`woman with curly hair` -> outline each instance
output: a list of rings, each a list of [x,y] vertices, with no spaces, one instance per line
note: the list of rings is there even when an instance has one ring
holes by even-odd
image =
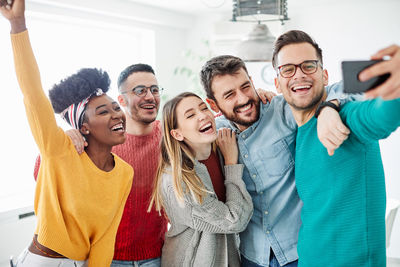
[[[161,258],[161,265],[167,267],[198,267],[240,267],[240,258],[236,234],[244,230],[250,220],[253,210],[252,200],[242,179],[243,165],[238,163],[238,151],[235,134],[228,129],[220,129],[217,134],[214,116],[200,97],[195,94],[187,92],[179,95],[167,102],[163,109],[163,136],[161,148],[162,156],[160,160],[154,191],[150,202],[149,211],[154,204],[157,211],[165,210],[171,225],[166,235]],[[216,149],[216,139],[218,144],[218,149]]]
[[[116,233],[131,186],[133,174],[132,167],[110,152],[112,147],[125,142],[125,117],[118,104],[105,94],[109,88],[110,81],[107,73],[97,69],[83,69],[54,86],[49,93],[51,105],[42,89],[38,67],[30,43],[25,24],[25,0],[17,0],[6,8],[5,0],[0,0],[1,14],[11,22],[11,34],[17,78],[23,94],[26,111],[31,130],[42,157],[42,163],[39,173],[35,196],[34,207],[37,218],[37,224],[32,243],[17,259],[16,266],[20,267],[59,266],[86,266],[101,267],[109,266],[112,260]],[[61,113],[62,117],[73,127],[80,130],[90,144],[81,155],[77,153],[71,140],[57,124],[52,109],[57,113]]]

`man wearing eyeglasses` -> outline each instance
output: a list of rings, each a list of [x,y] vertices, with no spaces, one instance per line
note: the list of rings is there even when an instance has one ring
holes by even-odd
[[[135,266],[160,267],[161,252],[167,227],[167,222],[164,216],[160,216],[156,211],[147,212],[148,205],[157,168],[160,154],[160,144],[162,135],[160,123],[156,118],[159,108],[161,93],[163,89],[159,87],[153,68],[146,64],[136,64],[129,66],[120,73],[117,84],[119,92],[118,101],[124,109],[126,116],[126,142],[113,148],[113,152],[131,165],[134,170],[134,180],[131,191],[126,202],[122,218],[117,233],[112,267],[131,267]],[[71,138],[80,154],[84,149],[84,139],[78,130],[70,130],[66,132]],[[40,157],[37,158],[34,175],[36,178],[40,163]]]
[[[385,206],[386,196],[384,175],[378,140],[388,136],[400,126],[400,98],[389,101],[378,99],[361,102],[348,102],[341,107],[340,116],[351,131],[348,139],[338,148],[333,156],[328,156],[317,135],[317,118],[321,107],[327,105],[335,109],[339,108],[326,102],[327,92],[323,89],[328,83],[328,73],[322,66],[322,52],[317,43],[307,34],[301,31],[290,31],[278,37],[274,45],[273,64],[278,73],[275,83],[277,90],[282,93],[292,111],[298,127],[296,142],[295,166],[296,187],[303,204],[301,212],[302,225],[300,229],[297,249],[299,257],[298,266],[310,267],[317,266],[386,266],[385,233]]]
[[[162,136],[160,122],[156,118],[159,108],[162,89],[159,85],[152,67],[146,64],[133,64],[122,71],[117,82],[119,92],[118,101],[125,111],[127,136],[125,143],[113,148],[113,152],[130,164],[133,168],[135,173],[131,191],[127,200],[116,238],[114,256],[111,267],[132,267],[136,266],[159,267],[162,247],[167,226],[166,218],[153,211],[147,212],[148,205],[157,168],[160,154],[160,142]]]
[[[208,97],[207,101],[214,112],[224,114],[216,120],[218,128],[227,127],[235,131],[238,138],[239,156],[239,162],[245,165],[243,177],[247,189],[252,197],[254,208],[254,213],[245,231],[240,234],[240,250],[242,257],[242,267],[249,267],[268,266],[277,267],[281,266],[292,267],[297,266],[297,244],[298,232],[301,224],[300,215],[302,204],[299,198],[295,187],[294,170],[295,144],[297,126],[287,102],[280,96],[274,97],[270,103],[262,104],[256,92],[245,65],[241,59],[233,56],[219,56],[209,60],[203,67],[201,73],[201,81]],[[327,108],[322,111],[319,121],[322,125],[322,131],[331,135],[328,139],[333,141],[338,146],[347,136],[348,130],[341,122],[337,112],[332,109]],[[338,99],[337,95],[331,90],[330,99]],[[326,134],[322,134],[322,138],[326,138]]]

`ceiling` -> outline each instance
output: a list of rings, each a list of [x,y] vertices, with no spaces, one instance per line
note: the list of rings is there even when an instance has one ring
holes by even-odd
[[[126,0],[133,2],[155,7],[179,12],[183,13],[197,15],[195,14],[214,13],[224,13],[232,11],[232,0]]]

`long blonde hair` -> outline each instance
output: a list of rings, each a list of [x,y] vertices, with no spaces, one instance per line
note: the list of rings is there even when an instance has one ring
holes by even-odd
[[[196,202],[201,204],[206,193],[208,192],[201,180],[196,174],[194,169],[195,155],[191,148],[183,141],[179,141],[172,137],[170,131],[178,128],[177,115],[176,109],[178,105],[184,98],[191,97],[197,97],[201,99],[198,95],[190,92],[184,92],[170,100],[164,105],[162,116],[163,136],[161,143],[161,155],[155,181],[148,211],[151,211],[153,204],[157,211],[161,211],[164,205],[161,192],[162,176],[168,166],[171,166],[171,172],[175,196],[176,196],[177,200],[183,204],[185,194],[190,193],[193,198]]]

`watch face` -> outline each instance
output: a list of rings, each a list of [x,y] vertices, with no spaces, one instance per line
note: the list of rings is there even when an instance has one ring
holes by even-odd
[[[276,94],[276,88],[274,83],[274,79],[276,76],[275,70],[273,69],[272,64],[271,62],[246,62],[246,66],[251,77],[253,81],[254,85],[256,89],[260,88],[265,90],[275,92]]]
[[[267,84],[269,90],[269,88],[272,88],[275,92],[276,90],[274,80],[274,79],[276,76],[275,70],[274,70],[271,62],[266,62],[261,71],[261,76],[265,84]]]

